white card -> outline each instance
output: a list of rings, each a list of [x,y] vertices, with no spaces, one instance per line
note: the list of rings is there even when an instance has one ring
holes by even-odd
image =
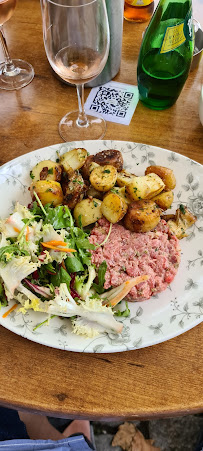
[[[92,89],[85,103],[85,111],[90,114],[97,115],[97,113],[101,115],[105,120],[126,125],[129,125],[139,99],[138,89],[137,86],[130,85],[112,81]]]

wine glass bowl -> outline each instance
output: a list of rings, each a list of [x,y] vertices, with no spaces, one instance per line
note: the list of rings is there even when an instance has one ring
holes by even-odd
[[[0,0],[0,40],[1,42],[5,60],[4,62],[0,64],[0,89],[11,90],[15,90],[20,89],[25,86],[29,84],[32,80],[34,76],[34,70],[32,66],[28,63],[20,59],[11,59],[9,53],[3,28],[3,24],[9,20],[13,14],[16,4],[17,0]]]
[[[17,0],[9,0],[5,1],[1,1],[0,4],[0,26],[1,26],[10,19],[13,14],[14,10],[15,9]]]
[[[66,141],[73,141],[82,139],[99,139],[104,135],[106,127],[105,121],[101,118],[93,116],[86,116],[84,109],[84,84],[90,81],[99,75],[105,66],[108,57],[109,47],[109,28],[105,0],[41,0],[44,44],[47,57],[51,66],[56,73],[65,81],[76,85],[78,97],[78,102],[79,110],[66,114],[59,124],[59,132],[62,138]]]

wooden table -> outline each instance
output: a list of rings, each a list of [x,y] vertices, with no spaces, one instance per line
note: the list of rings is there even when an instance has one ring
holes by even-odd
[[[0,332],[0,370],[1,374],[0,395],[0,404],[66,418],[115,419],[142,419],[200,412],[203,406],[202,393],[202,376],[203,372],[202,349],[203,325],[199,325],[186,333],[167,342],[149,348],[114,354],[83,354],[67,352],[46,347],[24,339],[1,327]],[[41,147],[61,142],[58,132],[58,122],[65,113],[77,107],[76,90],[64,85],[54,78],[47,61],[43,45],[40,6],[38,0],[19,0],[14,16],[5,27],[9,47],[12,57],[21,57],[34,65],[35,77],[30,85],[17,92],[0,92],[0,164]],[[129,126],[117,125],[109,122],[105,139],[118,139],[145,143],[169,149],[187,156],[203,164],[203,129],[198,118],[198,104],[200,92],[202,63],[200,68],[190,74],[180,98],[172,108],[159,112],[148,109],[139,103]],[[115,80],[136,85],[136,69],[138,53],[145,24],[136,25],[124,22],[123,54],[120,72]],[[195,0],[194,4],[195,16],[203,24],[203,15],[200,18],[201,0]]]

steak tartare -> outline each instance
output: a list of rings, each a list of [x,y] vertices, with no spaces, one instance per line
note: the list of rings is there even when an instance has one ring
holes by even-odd
[[[164,291],[168,285],[172,282],[177,272],[180,261],[180,252],[179,241],[176,237],[170,230],[165,220],[161,220],[154,230],[146,233],[137,233],[129,231],[119,224],[113,224],[110,236],[106,244],[92,251],[92,262],[98,270],[100,264],[105,260],[107,265],[104,288],[117,287],[125,281],[140,275],[149,275],[148,280],[131,289],[127,297],[129,301],[140,301],[148,299],[156,293]],[[90,235],[90,242],[95,245],[102,243],[107,235],[109,230],[110,224],[106,219],[102,218],[97,222]]]

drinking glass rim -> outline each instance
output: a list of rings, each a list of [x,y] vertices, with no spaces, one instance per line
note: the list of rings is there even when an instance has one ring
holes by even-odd
[[[66,8],[80,8],[86,6],[87,6],[94,3],[98,1],[99,0],[89,0],[89,2],[85,4],[77,5],[65,5],[58,3],[57,3],[53,0],[45,0],[48,2],[53,4],[57,6],[60,6]]]

